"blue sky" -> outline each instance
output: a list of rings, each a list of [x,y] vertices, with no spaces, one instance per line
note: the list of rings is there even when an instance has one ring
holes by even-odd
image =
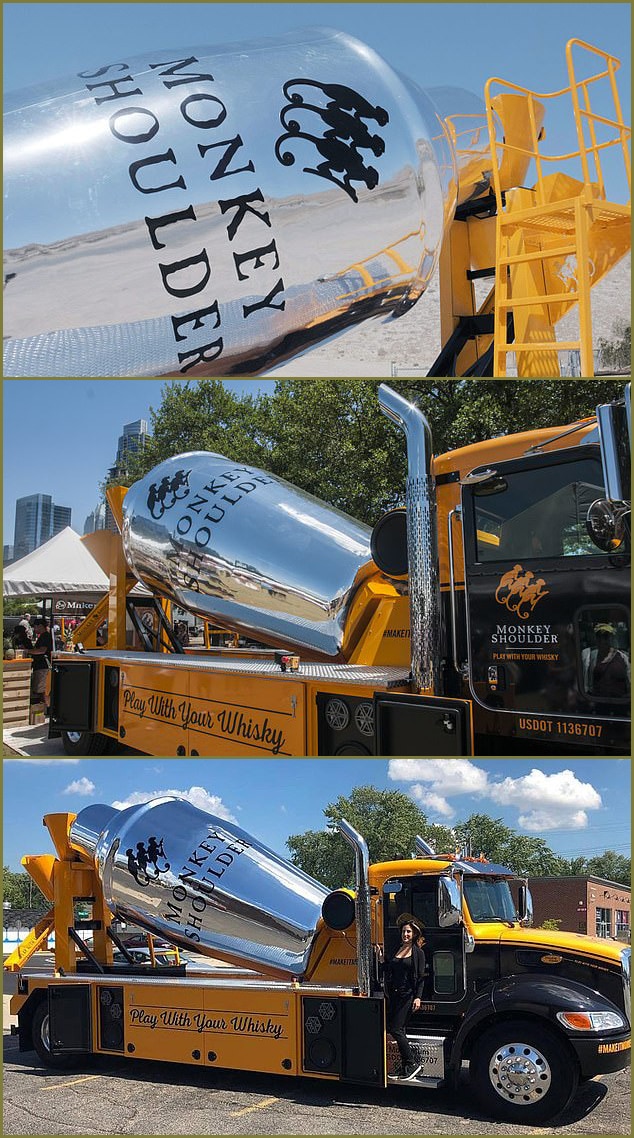
[[[544,93],[566,87],[564,47],[569,38],[577,37],[620,57],[623,65],[619,76],[623,108],[630,106],[630,4],[620,3],[453,4],[449,3],[291,3],[276,4],[168,3],[70,4],[4,3],[4,85],[7,92],[71,75],[92,66],[162,48],[228,42],[276,34],[311,25],[327,25],[354,34],[379,52],[395,68],[425,87],[454,85],[481,94],[487,77],[495,75]],[[553,123],[548,136],[557,137]]]
[[[164,380],[8,380],[3,382],[3,544],[13,544],[16,498],[35,493],[51,494],[54,504],[72,507],[72,527],[82,535],[85,518],[99,501],[98,485],[105,477],[116,456],[117,442],[125,423],[145,418],[150,422],[150,407],[159,408]],[[273,381],[228,381],[228,386],[235,392],[263,390]]]
[[[372,785],[380,789],[397,789],[414,797],[430,820],[452,825],[477,811],[501,819],[518,832],[541,837],[562,856],[593,856],[609,848],[627,856],[630,849],[630,760],[595,760],[526,762],[522,760],[475,761],[454,759],[390,760],[165,760],[131,758],[82,760],[4,760],[4,863],[17,870],[25,853],[53,852],[41,824],[44,813],[77,812],[90,803],[128,804],[174,790],[221,817],[233,817],[240,826],[286,857],[285,840],[290,835],[324,827],[323,809],[340,795],[348,795],[355,786]]]

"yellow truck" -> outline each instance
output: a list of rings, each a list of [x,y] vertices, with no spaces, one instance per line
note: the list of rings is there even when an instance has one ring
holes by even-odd
[[[20,975],[10,1011],[17,1015],[20,1050],[34,1050],[46,1066],[65,1068],[94,1056],[187,1064],[217,1068],[313,1078],[377,1088],[457,1087],[463,1064],[468,1063],[470,1086],[487,1116],[535,1126],[550,1122],[568,1105],[581,1081],[626,1067],[630,1057],[630,949],[610,940],[531,929],[531,894],[508,868],[461,854],[439,854],[418,837],[413,858],[371,865],[365,840],[343,819],[337,826],[353,851],[355,888],[330,891],[233,824],[207,814],[182,799],[166,796],[123,810],[93,804],[77,814],[50,814],[44,818],[56,853],[23,858],[23,864],[53,906],[4,966]],[[423,927],[426,970],[421,1007],[411,1015],[405,1029],[419,1070],[413,1079],[403,1080],[398,1049],[387,1031],[384,963],[398,949],[400,923],[410,918]],[[120,920],[131,921],[179,947],[231,963],[235,967],[137,963],[121,941]],[[54,973],[23,970],[30,957],[55,934]],[[90,920],[77,918],[77,907],[91,906]]]
[[[384,384],[377,389],[380,408],[406,433],[409,467],[404,509],[391,510],[371,529],[267,472],[214,454],[193,452],[167,460],[126,491],[110,495],[122,531],[105,566],[112,590],[75,633],[84,651],[58,653],[53,660],[50,729],[71,755],[103,753],[118,742],[144,754],[177,756],[314,755],[630,754],[629,385],[622,399],[596,408],[596,416],[571,424],[501,436],[434,457],[430,425],[418,407]],[[172,603],[265,648],[182,648],[164,610]],[[95,648],[95,630],[108,619],[107,646]]]

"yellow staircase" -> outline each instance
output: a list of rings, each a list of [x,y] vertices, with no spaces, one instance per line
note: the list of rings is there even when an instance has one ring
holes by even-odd
[[[519,377],[551,377],[560,375],[560,352],[579,351],[583,377],[594,376],[591,299],[591,288],[627,253],[631,242],[631,205],[608,200],[602,162],[605,152],[617,148],[623,157],[629,196],[631,189],[629,147],[630,129],[624,124],[616,82],[619,61],[614,57],[575,38],[565,47],[569,85],[561,90],[543,95],[493,77],[486,83],[486,104],[491,150],[493,183],[497,206],[493,376],[506,376],[509,351],[515,354]],[[544,117],[550,100],[565,101],[574,121],[577,148],[567,153],[545,154]],[[576,304],[578,308],[578,338],[558,342],[554,325]],[[520,184],[529,170],[537,176],[531,189]],[[581,79],[577,72],[595,64],[598,57],[601,66]],[[608,114],[597,111],[595,102],[609,103]],[[557,172],[549,173],[552,163],[557,163]]]

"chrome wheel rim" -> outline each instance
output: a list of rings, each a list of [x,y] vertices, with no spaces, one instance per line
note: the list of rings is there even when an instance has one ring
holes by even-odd
[[[66,735],[68,740],[74,745],[78,744],[82,736],[80,732],[68,731],[67,730]]]
[[[520,1042],[513,1042],[504,1045],[496,1050],[489,1064],[489,1075],[492,1086],[505,1101],[521,1105],[531,1105],[543,1099],[550,1089],[552,1078],[551,1068],[545,1056],[534,1046]]]
[[[45,1049],[50,1052],[50,1043],[49,1020],[49,1016],[47,1013],[42,1020],[40,1032],[40,1038]]]

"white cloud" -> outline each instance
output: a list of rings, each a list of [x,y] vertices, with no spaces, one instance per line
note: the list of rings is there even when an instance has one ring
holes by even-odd
[[[518,778],[506,777],[497,783],[482,769],[469,760],[446,758],[442,759],[393,759],[388,764],[388,777],[395,781],[413,783],[408,790],[426,814],[449,819],[457,813],[449,799],[466,795],[472,800],[488,800],[496,805],[518,809],[518,826],[528,832],[537,833],[557,829],[584,829],[588,824],[588,812],[602,807],[602,797],[592,785],[581,781],[572,770],[551,773],[535,768],[528,774]]]
[[[74,794],[87,797],[93,795],[96,789],[95,785],[92,781],[85,777],[80,778],[82,779],[75,780],[68,785],[62,793],[71,795]]]
[[[599,809],[602,804],[601,796],[591,784],[580,781],[573,771],[569,770],[548,774],[535,767],[529,774],[515,779],[508,777],[498,783],[491,784],[489,790],[491,799],[499,805],[515,806],[520,810],[519,823],[524,829],[535,832],[557,829],[584,829],[588,823],[587,811]]]
[[[454,816],[456,812],[447,799],[440,795],[436,794],[420,784],[414,784],[410,790],[411,795],[424,807],[424,812],[429,813],[438,814],[445,818],[450,818]]]
[[[154,798],[166,796],[174,796],[188,801],[198,808],[225,820],[236,821],[235,817],[224,804],[219,796],[210,794],[205,788],[198,786],[191,786],[189,790],[163,789],[148,791],[134,791],[124,800],[113,801],[112,805],[118,809],[122,809],[147,802]]]
[[[446,759],[395,759],[390,761],[388,768],[388,777],[395,781],[413,781],[430,785],[430,789],[443,797],[454,796],[464,794],[481,795],[486,793],[488,784],[487,773],[468,760],[448,758]]]

